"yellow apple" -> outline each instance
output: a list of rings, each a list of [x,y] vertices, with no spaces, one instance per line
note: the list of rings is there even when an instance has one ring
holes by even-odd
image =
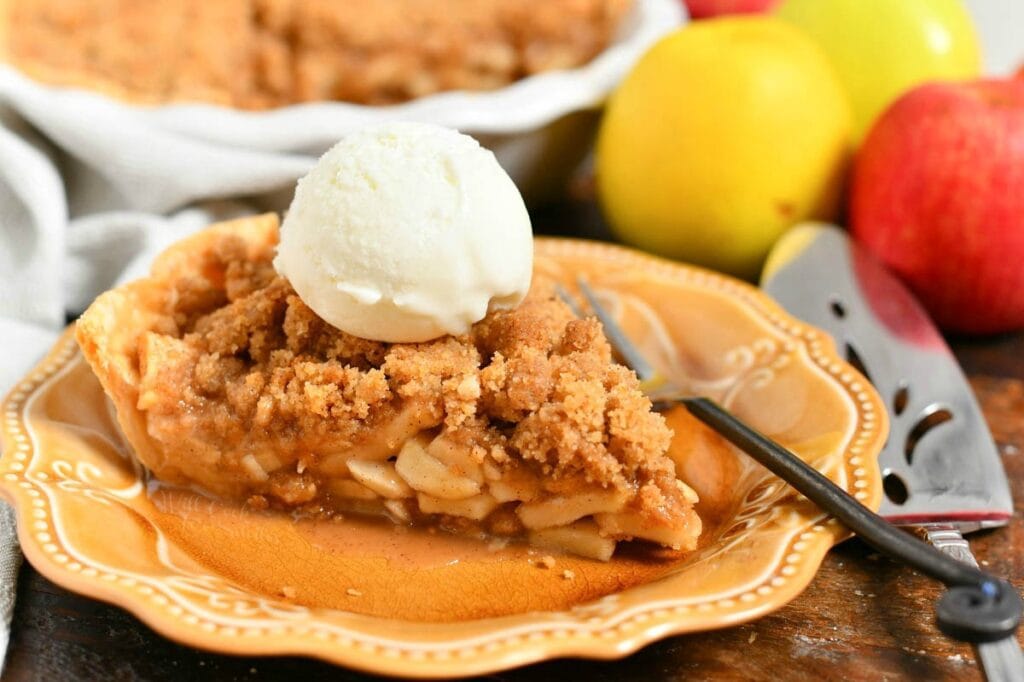
[[[849,157],[852,120],[847,98],[826,56],[804,33],[773,17],[745,16],[696,21],[657,43],[638,63],[610,99],[599,132],[596,155],[599,200],[612,230],[622,241],[659,254],[753,279],[774,241],[789,226],[807,219],[834,219]]]
[[[981,60],[977,36],[969,15],[961,0],[785,0],[776,10],[777,16],[795,25],[816,40],[829,56],[849,94],[855,117],[855,142],[860,143],[872,124],[891,102],[907,90],[925,81],[970,79],[979,75]]]

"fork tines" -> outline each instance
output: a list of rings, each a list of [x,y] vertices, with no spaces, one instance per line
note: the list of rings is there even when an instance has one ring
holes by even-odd
[[[650,393],[667,383],[657,370],[651,366],[607,310],[599,301],[596,294],[583,277],[578,277],[576,281],[577,287],[593,313],[601,323],[608,341],[627,367],[631,368],[637,375],[644,387],[646,392]],[[556,293],[571,309],[577,317],[584,317],[582,309],[565,288],[556,284]]]

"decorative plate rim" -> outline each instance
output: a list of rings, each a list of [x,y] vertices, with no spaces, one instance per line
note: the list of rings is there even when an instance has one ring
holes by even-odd
[[[585,617],[565,612],[543,612],[476,621],[483,629],[458,640],[428,641],[392,637],[390,641],[343,628],[312,611],[308,620],[250,629],[198,616],[174,601],[167,589],[93,565],[68,547],[52,512],[53,481],[28,475],[37,455],[27,408],[38,391],[74,366],[80,355],[69,327],[46,356],[3,400],[0,469],[0,493],[16,507],[18,537],[27,558],[44,576],[63,587],[123,607],[160,634],[188,645],[217,652],[250,655],[306,655],[369,672],[419,678],[484,674],[556,657],[621,658],[652,642],[671,635],[721,628],[753,620],[788,603],[809,585],[829,548],[850,535],[836,520],[821,513],[792,528],[774,566],[759,583],[728,597],[693,601],[683,597],[647,601],[635,607]],[[854,368],[841,360],[828,334],[793,318],[764,293],[749,284],[696,267],[665,260],[612,244],[560,238],[537,238],[537,254],[591,256],[664,276],[687,285],[708,289],[743,303],[759,320],[803,347],[812,365],[851,401],[857,423],[841,455],[846,489],[864,504],[877,510],[882,492],[877,457],[888,431],[888,416],[880,397]],[[429,625],[435,630],[467,623]],[[382,623],[390,619],[361,616]]]

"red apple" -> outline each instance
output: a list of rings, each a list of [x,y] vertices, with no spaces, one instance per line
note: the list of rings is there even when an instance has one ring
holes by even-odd
[[[692,19],[699,19],[728,14],[756,13],[769,12],[780,0],[683,0]]]
[[[873,126],[856,159],[851,193],[850,220],[853,234],[910,286],[943,329],[969,333],[994,333],[1024,327],[1024,81],[1009,79],[920,85],[899,98]]]

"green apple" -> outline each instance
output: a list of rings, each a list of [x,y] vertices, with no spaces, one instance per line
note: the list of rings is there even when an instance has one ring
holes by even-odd
[[[981,60],[977,34],[962,0],[785,0],[777,9],[777,15],[799,27],[816,40],[829,56],[849,94],[855,117],[854,138],[859,144],[872,124],[895,99],[909,89],[925,81],[970,79],[979,75]]]

